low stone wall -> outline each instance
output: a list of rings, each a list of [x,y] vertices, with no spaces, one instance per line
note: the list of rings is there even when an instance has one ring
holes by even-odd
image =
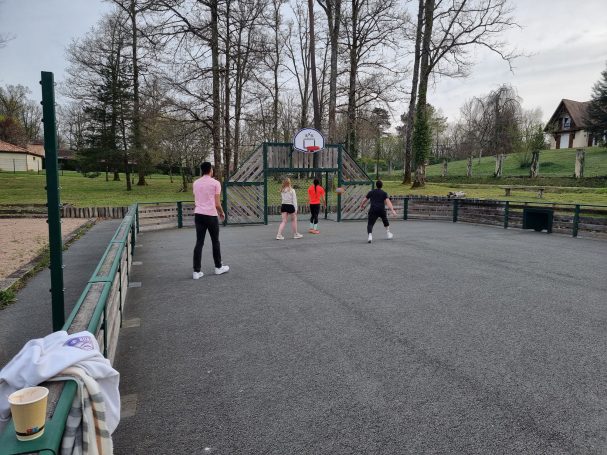
[[[64,205],[61,210],[61,218],[96,218],[119,219],[124,218],[128,210],[127,206],[111,207],[76,207],[69,205]],[[38,204],[30,205],[4,205],[0,206],[0,218],[44,218],[48,217],[46,205]]]

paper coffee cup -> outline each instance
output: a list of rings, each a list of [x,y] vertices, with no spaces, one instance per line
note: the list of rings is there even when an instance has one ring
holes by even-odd
[[[16,433],[17,439],[23,441],[33,440],[43,435],[46,417],[47,401],[49,391],[47,388],[38,386],[21,389],[9,395],[8,399],[10,406]]]

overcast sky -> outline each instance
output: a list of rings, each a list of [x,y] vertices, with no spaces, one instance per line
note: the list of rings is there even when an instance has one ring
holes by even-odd
[[[607,0],[580,0],[576,2],[561,0],[513,0],[516,18],[524,28],[510,32],[506,37],[518,50],[532,56],[516,60],[514,73],[510,72],[507,64],[484,49],[476,55],[477,64],[467,79],[440,79],[429,95],[429,102],[440,108],[451,122],[458,117],[460,106],[469,98],[486,93],[503,83],[510,83],[516,88],[526,109],[540,107],[547,121],[562,97],[585,102],[589,99],[592,85],[599,79],[601,71],[605,69],[607,60],[607,26],[604,21],[607,14]],[[9,34],[15,37],[5,48],[0,49],[0,85],[23,84],[32,90],[32,98],[40,98],[39,80],[40,70],[53,71],[58,82],[63,79],[66,65],[65,50],[72,38],[84,35],[110,7],[109,3],[98,0],[0,0],[0,34]]]

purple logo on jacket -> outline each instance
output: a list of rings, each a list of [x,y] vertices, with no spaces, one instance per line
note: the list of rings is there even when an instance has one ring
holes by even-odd
[[[80,349],[89,351],[94,349],[94,345],[92,337],[88,336],[82,336],[78,337],[75,337],[67,340],[64,344],[64,346],[74,347]]]

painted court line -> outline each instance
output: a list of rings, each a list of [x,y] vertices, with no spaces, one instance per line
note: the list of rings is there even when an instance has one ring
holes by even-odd
[[[140,318],[133,318],[131,319],[123,320],[122,324],[122,328],[129,328],[140,327]]]
[[[136,415],[137,411],[138,395],[136,394],[121,395],[121,418],[126,418],[131,417]]]

